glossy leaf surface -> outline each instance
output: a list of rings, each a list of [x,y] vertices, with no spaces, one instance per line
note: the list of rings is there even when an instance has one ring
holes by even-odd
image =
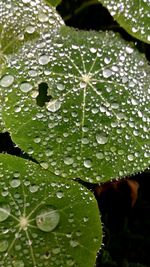
[[[99,250],[101,239],[101,231],[100,220],[96,201],[92,193],[88,191],[76,182],[71,181],[65,182],[64,179],[57,177],[49,172],[44,170],[36,164],[19,158],[6,155],[0,155],[0,246],[0,265],[4,267],[47,267],[60,267],[64,266],[69,267],[84,267],[86,262],[87,267],[94,266],[97,250]]]
[[[32,46],[25,45],[17,58],[16,54],[9,67],[5,72],[5,77],[10,76],[15,77],[11,89],[7,88],[7,97],[3,113],[8,128],[12,135],[14,141],[29,154],[54,173],[69,178],[79,177],[82,179],[93,182],[103,182],[113,178],[120,177],[143,170],[149,165],[149,139],[149,102],[150,98],[149,79],[150,69],[144,57],[132,46],[113,33],[77,32],[71,29],[63,28],[58,36],[54,38],[53,44],[46,43],[42,46],[40,40]],[[38,98],[40,91],[46,86],[47,94],[45,98],[45,102],[39,103]],[[30,52],[30,58],[26,57]]]
[[[134,0],[99,0],[109,11],[114,18],[128,33],[144,42],[149,43],[150,43],[150,1],[148,0],[138,0],[140,1]]]

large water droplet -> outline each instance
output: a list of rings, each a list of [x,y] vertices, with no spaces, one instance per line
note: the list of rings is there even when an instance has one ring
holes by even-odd
[[[64,85],[59,83],[58,85],[57,83],[57,88],[59,91],[63,91],[65,88],[65,86]]]
[[[96,139],[98,144],[106,144],[108,141],[108,137],[103,134],[96,134]]]
[[[48,17],[45,13],[41,12],[40,12],[38,16],[39,21],[42,22],[47,22],[48,21]]]
[[[0,240],[0,252],[3,252],[7,250],[8,246],[9,245],[7,240]]]
[[[36,217],[36,221],[37,227],[41,230],[45,232],[49,232],[55,229],[59,222],[60,218],[59,212],[58,211],[48,207],[46,208],[41,210]]]
[[[0,222],[3,222],[4,221],[9,217],[10,213],[10,206],[7,204],[0,204]]]
[[[84,161],[84,166],[87,168],[91,168],[92,166],[92,161],[89,159],[88,159]]]
[[[48,56],[47,55],[43,55],[39,57],[39,61],[38,59],[40,65],[44,65],[48,64],[50,60]]]
[[[27,82],[25,82],[20,85],[20,90],[25,93],[26,93],[32,90],[33,86],[29,83]]]
[[[64,159],[64,163],[67,165],[69,165],[73,164],[74,161],[73,158],[69,157],[67,157]]]
[[[58,100],[54,100],[50,101],[48,104],[47,102],[46,108],[49,110],[47,111],[55,112],[60,109],[61,105],[61,102]]]
[[[16,188],[20,186],[21,182],[19,179],[13,179],[10,183],[10,184],[12,188]]]
[[[130,154],[129,153],[128,158],[129,161],[133,161],[134,159],[134,155]]]
[[[108,78],[112,75],[112,71],[109,69],[104,69],[103,72],[103,76],[104,78]]]
[[[0,86],[4,87],[8,87],[13,84],[14,80],[14,77],[11,75],[5,75],[5,77],[4,75],[0,81]]]

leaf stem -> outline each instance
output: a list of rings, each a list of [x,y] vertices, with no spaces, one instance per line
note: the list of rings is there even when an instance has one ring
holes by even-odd
[[[97,1],[99,0],[90,0],[86,2],[85,2],[80,6],[76,9],[75,10],[73,15],[77,15],[85,9],[92,5],[98,4],[96,5],[101,4]],[[63,19],[65,20],[63,21],[68,21],[72,16],[72,14],[68,14],[70,15],[66,15]]]

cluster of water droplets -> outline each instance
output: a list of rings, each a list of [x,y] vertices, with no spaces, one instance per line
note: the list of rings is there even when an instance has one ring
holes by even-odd
[[[84,249],[84,241],[83,228],[90,229],[92,222],[89,218],[88,212],[88,208],[94,205],[93,197],[84,190],[81,186],[74,182],[69,182],[66,184],[58,178],[50,178],[48,174],[40,170],[37,171],[37,166],[31,163],[29,164],[23,160],[17,160],[22,172],[18,172],[13,165],[16,161],[10,157],[1,156],[0,171],[1,175],[0,190],[0,266],[20,267],[30,266],[34,267],[53,266],[80,266],[80,262],[78,262],[73,251],[77,248],[81,250]],[[94,240],[91,250],[98,245],[98,240]],[[82,215],[78,213],[78,209],[75,208],[77,204],[82,211]],[[81,209],[80,201],[84,207]],[[97,238],[94,235],[92,239]],[[9,167],[7,164],[9,159]],[[6,165],[8,166],[6,170]]]
[[[119,37],[113,33],[84,33],[84,40],[80,37],[80,33],[67,29],[68,33],[55,37],[53,43],[50,41],[50,35],[46,34],[44,44],[42,39],[32,46],[26,44],[17,58],[15,56],[10,65],[11,71],[6,74],[0,81],[1,87],[7,87],[7,92],[8,100],[5,105],[6,116],[12,115],[13,124],[8,125],[13,132],[17,142],[27,152],[41,162],[41,166],[46,169],[50,168],[55,174],[65,177],[78,177],[97,182],[114,177],[122,176],[139,171],[146,168],[149,163],[149,106],[150,92],[148,76],[148,67],[145,58]],[[36,99],[39,93],[38,89],[41,81],[44,81],[48,86],[48,94],[51,98],[43,107],[37,106]],[[27,141],[27,146],[19,142],[19,136],[24,136]],[[17,70],[16,78],[11,74],[12,70]],[[22,65],[25,66],[22,73]],[[14,99],[16,99],[16,105],[14,105]]]
[[[13,52],[14,54],[15,48],[11,49],[11,47],[15,41],[15,47],[19,41],[29,41],[39,36],[44,32],[52,32],[57,30],[60,26],[64,24],[61,18],[56,11],[55,8],[51,7],[45,3],[41,0],[23,0],[19,1],[13,0],[4,0],[6,1],[0,0],[0,14],[1,36],[1,48],[4,53],[8,50],[8,53]],[[8,46],[11,50],[9,52]]]
[[[18,51],[21,46],[25,43],[30,41],[30,42],[38,38],[48,31],[51,35],[55,33],[64,23],[63,21],[54,8],[47,5],[41,0],[23,0],[19,1],[13,0],[0,0],[0,27],[1,31],[0,36],[0,64],[1,66],[0,75],[2,75],[4,67],[11,59],[10,55]],[[0,84],[0,103],[2,106],[3,102],[4,88],[10,87],[14,81],[14,77],[11,75],[7,75],[2,78]],[[27,92],[31,89],[28,84],[24,83],[21,87],[23,91]],[[4,126],[1,117],[0,118],[1,129],[4,129]],[[31,70],[31,75],[34,75],[34,71]],[[20,110],[17,106],[16,111]]]
[[[122,26],[134,36],[136,37],[136,36],[140,39],[149,43],[150,43],[150,22],[149,24],[150,18],[149,12],[150,8],[150,1],[148,0],[138,1],[138,4],[134,1],[126,0],[127,1],[118,0],[120,1],[102,0],[98,0],[107,7],[111,14],[121,25]]]

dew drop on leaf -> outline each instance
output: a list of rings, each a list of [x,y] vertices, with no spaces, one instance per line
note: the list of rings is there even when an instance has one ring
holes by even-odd
[[[67,157],[64,159],[64,163],[67,165],[69,165],[73,164],[74,161],[73,158],[69,157]]]
[[[1,240],[0,241],[0,252],[5,252],[7,249],[9,244],[7,240],[3,239]]]
[[[56,196],[61,199],[62,197],[63,199],[64,193],[60,191],[56,193]]]
[[[18,179],[13,179],[10,183],[10,184],[12,188],[16,188],[20,186],[21,181]]]
[[[78,246],[80,244],[75,240],[71,240],[70,243],[70,245],[74,248]]]
[[[58,211],[51,208],[50,208],[46,207],[48,208],[43,209],[38,213],[36,217],[36,221],[37,227],[41,230],[45,232],[50,232],[54,230],[57,226],[60,220],[60,215]]]
[[[92,161],[89,159],[88,159],[84,161],[84,166],[87,168],[91,168],[92,166]]]
[[[4,221],[9,217],[10,213],[11,210],[9,205],[7,204],[2,204],[1,202],[0,207],[0,222],[3,222]]]
[[[107,143],[108,141],[108,137],[104,135],[99,133],[99,134],[96,135],[96,137],[97,143],[103,145]]]
[[[60,101],[56,99],[57,100],[53,100],[47,103],[46,107],[48,111],[55,112],[59,110],[61,106],[61,102]]]
[[[8,88],[6,87],[8,87],[12,85],[14,81],[14,77],[11,75],[5,75],[5,77],[4,75],[0,81],[0,86]]]
[[[27,82],[25,82],[20,85],[20,90],[25,93],[26,93],[32,90],[33,86],[29,83]]]
[[[40,56],[38,61],[40,65],[44,65],[48,64],[50,60],[49,57],[50,56],[45,55],[41,55],[43,56]]]
[[[112,75],[112,71],[110,69],[107,69],[103,70],[103,76],[104,78],[108,78]]]

